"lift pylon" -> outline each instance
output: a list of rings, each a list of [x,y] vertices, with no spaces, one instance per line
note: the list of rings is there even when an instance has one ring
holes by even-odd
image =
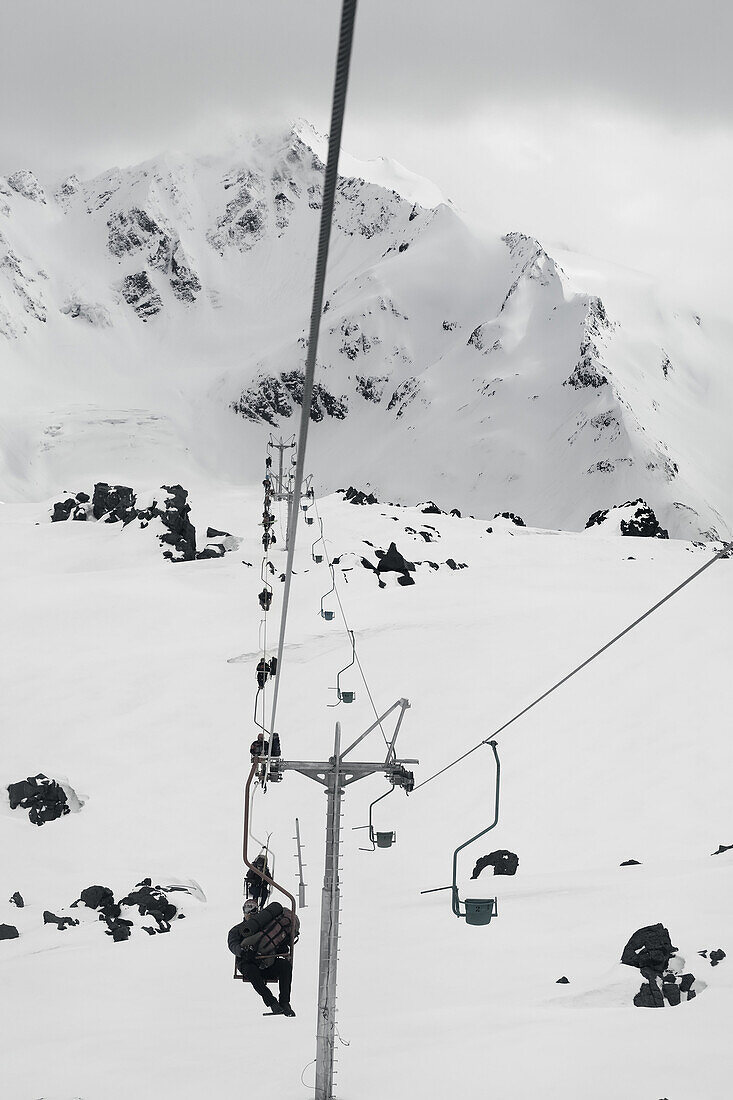
[[[396,758],[395,743],[404,714],[410,705],[408,699],[400,699],[395,703],[342,752],[341,747],[341,724],[336,722],[333,754],[328,761],[288,761],[277,757],[270,760],[270,778],[274,781],[281,780],[285,771],[295,771],[321,784],[327,795],[325,866],[321,900],[317,1042],[315,1100],[333,1100],[334,1055],[336,1039],[336,994],[340,899],[339,866],[340,862],[341,808],[345,787],[359,780],[380,771],[391,784],[411,789],[414,782],[412,773],[404,766],[418,764],[418,760]],[[392,740],[388,742],[385,760],[381,762],[357,761],[345,758],[375,727],[380,724],[399,706],[400,710]]]

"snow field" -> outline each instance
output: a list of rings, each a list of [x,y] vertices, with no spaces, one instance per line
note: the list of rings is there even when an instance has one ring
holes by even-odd
[[[227,1100],[260,1091],[255,1079],[265,1072],[274,1097],[306,1096],[300,1074],[314,1056],[317,949],[325,800],[318,786],[292,774],[255,799],[255,833],[273,832],[278,872],[295,885],[294,816],[300,818],[308,891],[293,994],[297,1020],[263,1020],[253,992],[232,981],[225,934],[240,914],[242,790],[249,763],[259,624],[259,488],[240,491],[202,478],[191,491],[192,519],[245,537],[240,550],[216,561],[165,564],[152,533],[99,524],[48,524],[43,504],[1,507],[3,784],[40,771],[62,774],[89,799],[81,812],[35,829],[19,811],[1,813],[0,921],[19,924],[21,938],[1,943],[3,1094],[14,1100],[119,1100],[135,1085],[140,1095],[198,1099],[205,1090]],[[453,848],[491,819],[494,774],[487,748],[407,798],[399,790],[377,807],[376,827],[397,829],[395,848],[361,853],[369,801],[385,790],[378,778],[350,786],[344,804],[339,1031],[350,1045],[339,1050],[338,1098],[442,1097],[451,1092],[553,1100],[729,1096],[730,958],[714,969],[696,951],[728,947],[733,852],[710,858],[718,843],[730,843],[729,778],[733,752],[725,723],[731,603],[730,561],[721,562],[499,738],[503,782],[500,823],[461,863],[463,895],[498,894],[500,917],[487,928],[471,928],[451,916],[448,892],[420,897],[420,890],[449,883]],[[378,709],[405,695],[411,702],[397,745],[402,756],[419,757],[418,782],[489,734],[705,561],[708,551],[685,544],[505,528],[486,535],[490,521],[435,516],[385,505],[354,507],[331,497],[318,501],[331,556],[342,554],[339,588]],[[330,711],[337,672],[351,657],[344,630],[318,617],[319,596],[331,585],[326,569],[308,558],[314,529],[300,525],[278,720],[286,756],[329,758],[336,718],[348,743],[374,718],[363,685],[354,677],[357,701]],[[115,944],[94,921],[63,932],[41,925],[44,907],[60,914],[92,882],[110,886],[119,897],[146,874],[161,880],[172,873],[198,880],[208,896],[205,904],[180,895],[185,915],[167,934]],[[633,930],[664,922],[690,969],[708,988],[675,1010],[638,1010],[630,1002],[642,979],[617,961]],[[385,549],[392,539],[408,559],[468,562],[466,570],[417,568],[415,586],[401,589],[390,575],[382,592],[357,557],[375,559],[366,539]],[[468,879],[475,857],[504,846],[521,857],[517,877]],[[278,582],[267,634],[275,643],[282,587]],[[441,534],[432,544],[403,531],[427,524]],[[361,758],[378,760],[381,737],[374,731]],[[26,897],[26,911],[4,903],[16,888]]]

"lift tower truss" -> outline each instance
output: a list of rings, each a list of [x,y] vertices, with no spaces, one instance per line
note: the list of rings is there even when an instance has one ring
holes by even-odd
[[[326,761],[290,761],[274,758],[270,759],[269,780],[275,782],[281,780],[287,770],[297,772],[323,785],[327,796],[325,871],[322,892],[320,938],[315,1100],[333,1100],[334,1054],[336,1038],[336,997],[340,899],[339,872],[342,797],[346,786],[380,771],[393,786],[399,786],[409,792],[414,785],[414,776],[405,766],[419,764],[418,759],[396,759],[395,743],[405,712],[410,706],[408,699],[399,699],[346,749],[341,750],[341,725],[336,723],[333,755]],[[398,707],[399,711],[392,739],[388,741],[385,760],[380,762],[360,761],[345,758],[378,726],[382,724]]]

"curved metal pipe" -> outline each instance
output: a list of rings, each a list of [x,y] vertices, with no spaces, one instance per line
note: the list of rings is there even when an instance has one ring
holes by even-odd
[[[292,917],[291,925],[290,952],[291,962],[293,957],[294,947],[296,904],[294,896],[272,878],[259,869],[255,867],[248,857],[248,838],[250,834],[250,792],[253,779],[260,759],[255,759],[252,764],[245,788],[244,807],[243,854],[244,864],[263,880],[282,893],[290,900]]]
[[[500,770],[500,764],[495,741],[488,742],[491,747],[495,758],[496,768],[495,810],[494,819],[490,825],[462,844],[454,851],[453,860],[452,903],[452,910],[455,916],[461,917],[460,906],[457,883],[457,860],[459,852],[483,836],[494,828],[498,822],[499,814]]]

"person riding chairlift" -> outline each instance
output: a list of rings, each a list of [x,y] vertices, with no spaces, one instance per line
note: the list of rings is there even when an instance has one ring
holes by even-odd
[[[257,910],[264,908],[271,889],[269,884],[262,876],[272,877],[265,853],[260,853],[253,862],[253,866],[249,868],[245,877],[247,896],[247,901],[253,901]]]
[[[269,743],[265,738],[264,733],[260,732],[255,740],[250,747],[250,752],[253,759],[260,757],[265,757],[269,755]],[[281,750],[279,734],[274,733],[272,743],[272,751],[271,756],[278,759],[281,755]]]
[[[292,981],[292,962],[290,956],[290,941],[291,913],[278,902],[273,902],[260,912],[256,912],[256,903],[252,900],[246,900],[243,908],[244,920],[229,931],[228,938],[229,949],[236,957],[236,967],[244,979],[250,983],[273,1015],[296,1016],[290,1001]],[[275,998],[268,988],[267,982],[278,982],[279,998]],[[300,923],[295,916],[295,934],[297,938]]]

